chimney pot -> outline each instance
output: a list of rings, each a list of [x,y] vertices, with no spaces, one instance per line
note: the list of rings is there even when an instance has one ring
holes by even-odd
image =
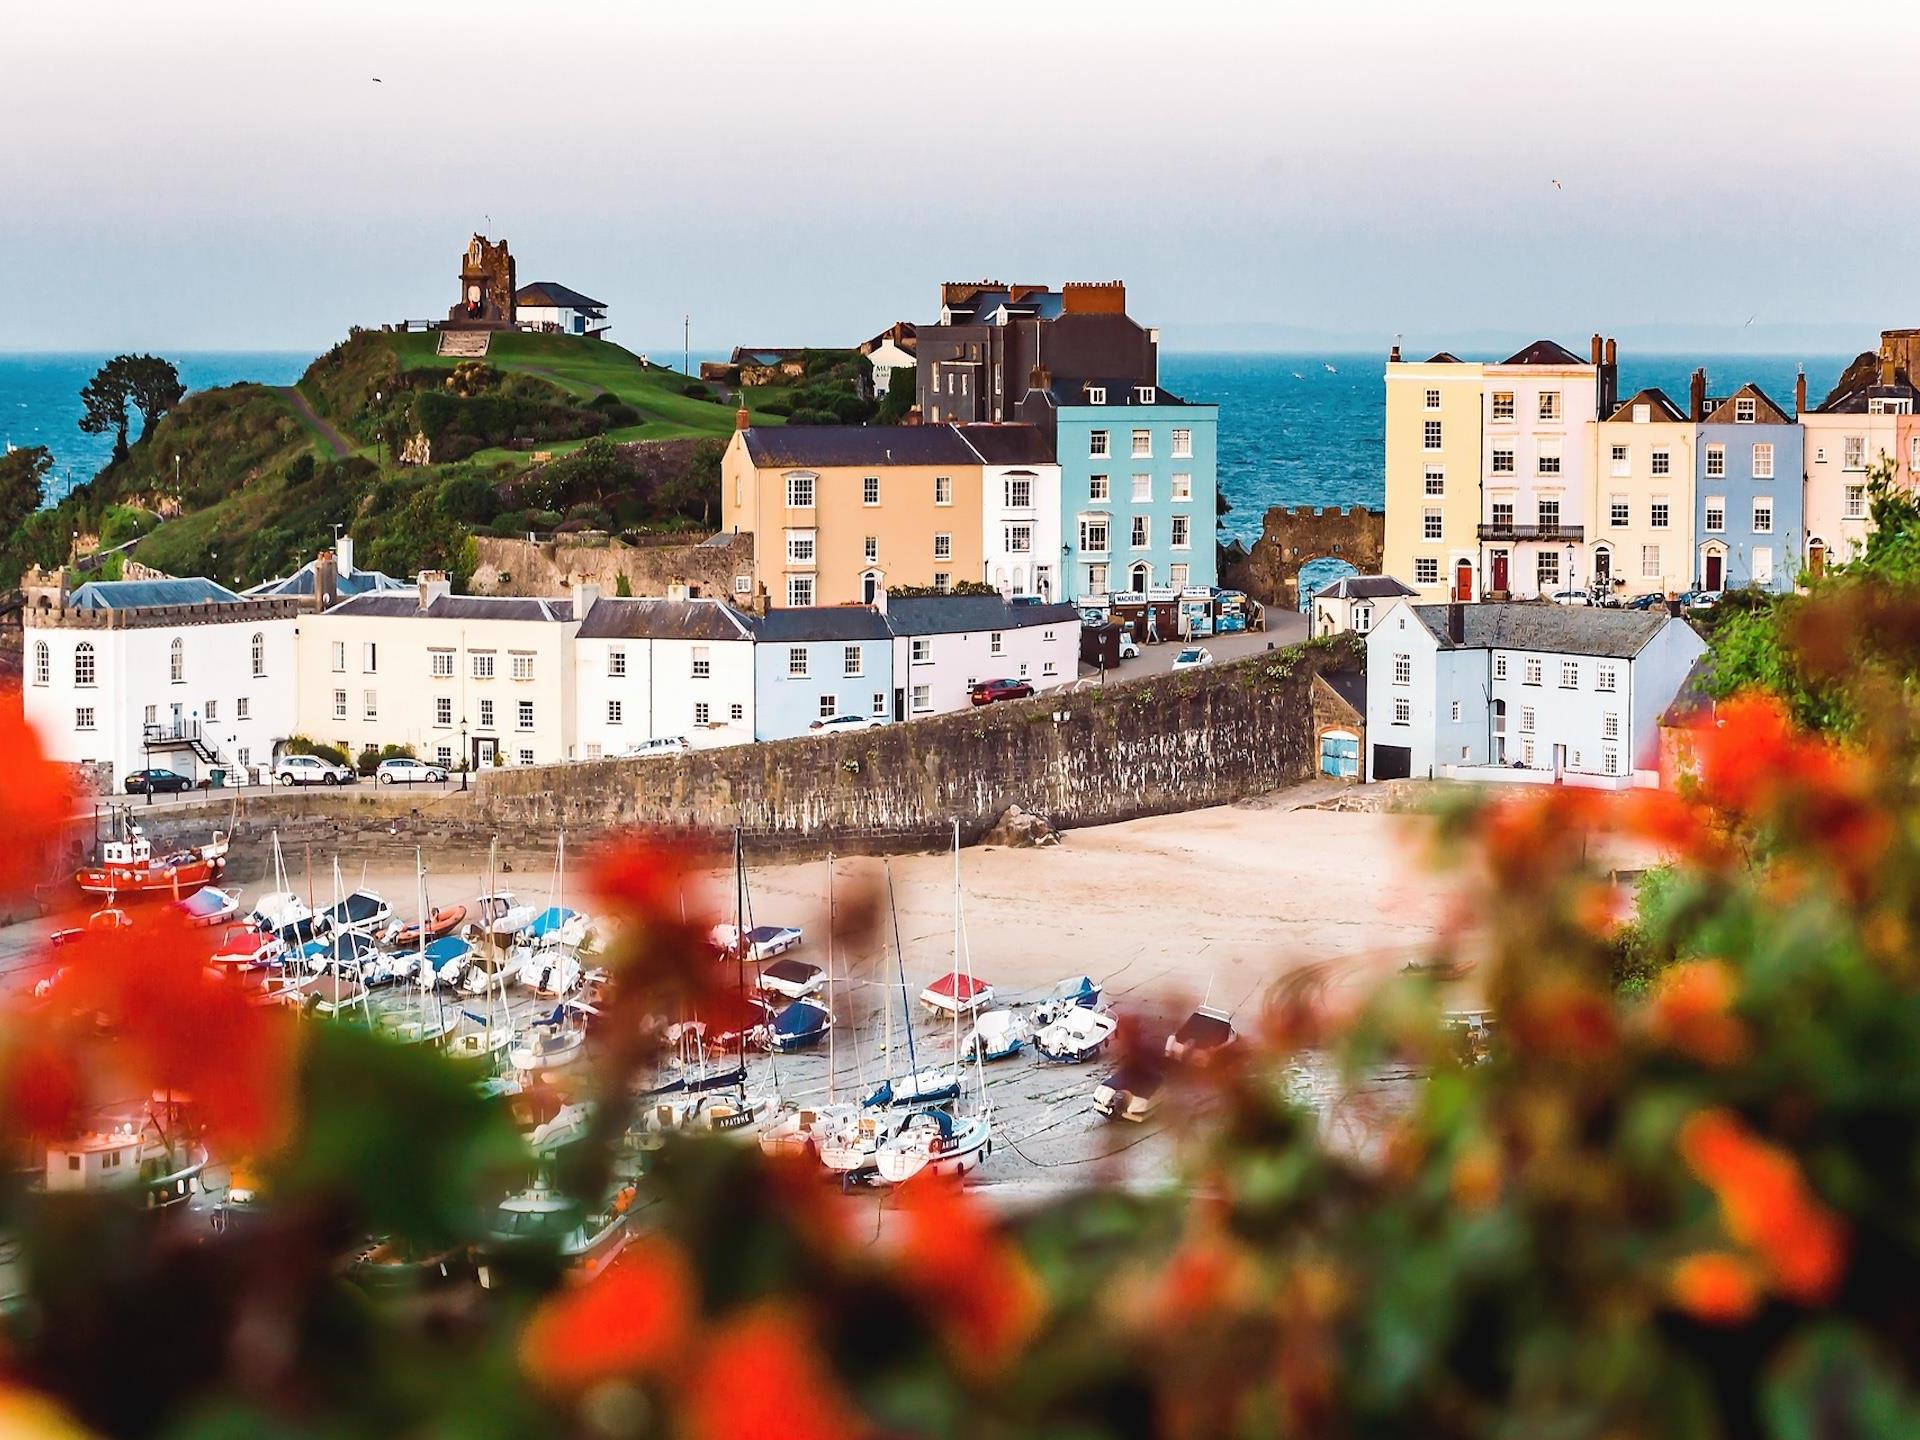
[[[1617,344],[1614,338],[1609,337],[1605,342],[1604,360],[1607,365],[1612,366],[1617,364]]]
[[[1603,341],[1600,333],[1594,332],[1591,338],[1591,363],[1597,366],[1603,363]]]
[[[751,423],[748,408],[742,403],[736,411],[735,424],[737,431],[743,431],[749,428]]]
[[[1401,349],[1400,345],[1396,344],[1391,347],[1389,359],[1391,363],[1398,363],[1401,359]]]

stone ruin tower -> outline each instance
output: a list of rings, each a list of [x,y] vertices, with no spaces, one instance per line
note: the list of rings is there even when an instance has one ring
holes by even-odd
[[[476,232],[472,237],[462,259],[460,274],[460,300],[449,312],[445,329],[498,330],[511,328],[515,321],[516,266],[506,241],[492,242]]]

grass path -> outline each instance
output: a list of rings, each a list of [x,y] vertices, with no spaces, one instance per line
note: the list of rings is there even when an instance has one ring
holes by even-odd
[[[343,459],[353,452],[354,447],[333,424],[320,416],[297,385],[269,387],[276,397],[315,438],[332,459]]]

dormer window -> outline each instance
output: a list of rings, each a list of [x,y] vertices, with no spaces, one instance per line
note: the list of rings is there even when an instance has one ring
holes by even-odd
[[[1104,405],[1106,401],[1106,389],[1102,386],[1089,386],[1087,392],[1089,405]]]
[[[1156,387],[1137,387],[1138,404],[1154,404],[1156,400]]]
[[[1755,423],[1757,416],[1757,408],[1756,401],[1752,398],[1740,398],[1735,400],[1735,422],[1741,424],[1750,424]]]

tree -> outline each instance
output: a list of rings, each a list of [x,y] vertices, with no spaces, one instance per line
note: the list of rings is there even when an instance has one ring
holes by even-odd
[[[52,464],[51,454],[45,447],[35,446],[10,451],[0,456],[0,534],[10,535],[41,507],[44,497],[44,479]]]
[[[78,426],[84,433],[101,434],[112,432],[115,436],[112,462],[117,463],[126,458],[128,451],[127,437],[129,392],[122,362],[126,357],[118,357],[104,365],[79,392],[85,409]]]
[[[124,362],[128,397],[141,414],[142,420],[140,439],[145,441],[155,424],[183,398],[185,390],[174,364],[162,358],[149,355],[119,357]]]
[[[145,440],[158,420],[178,403],[186,391],[173,364],[158,356],[119,354],[101,367],[81,391],[85,412],[78,424],[85,434],[115,434],[113,458],[116,463],[127,457],[130,410],[137,410],[141,417],[141,440]]]

